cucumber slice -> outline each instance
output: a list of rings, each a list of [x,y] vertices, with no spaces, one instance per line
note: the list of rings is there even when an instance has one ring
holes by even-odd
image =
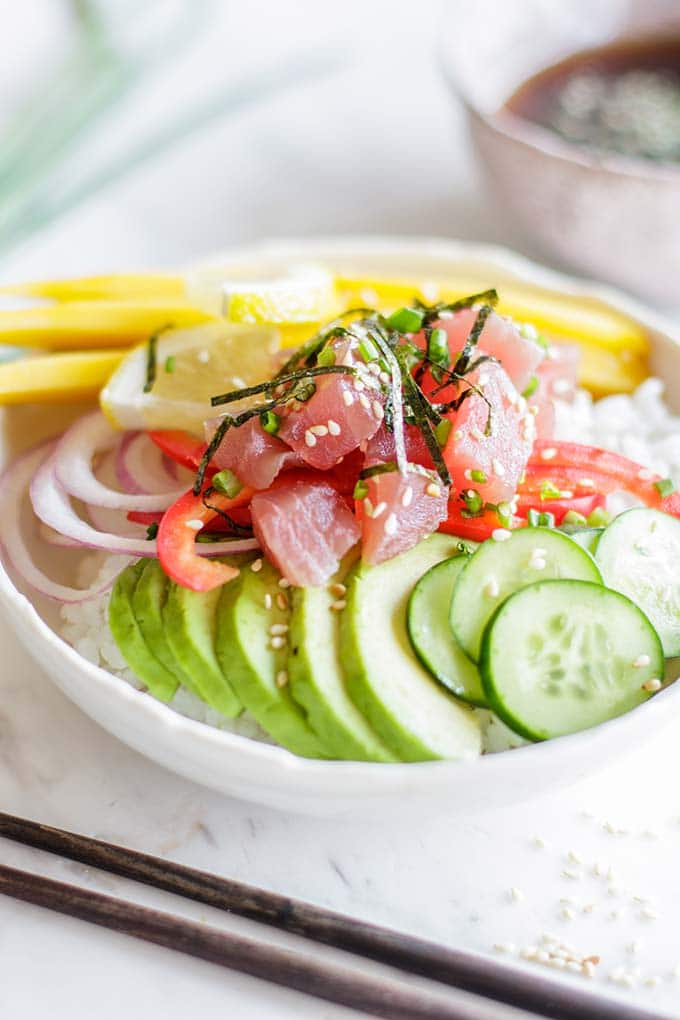
[[[413,586],[430,566],[453,555],[459,543],[457,538],[436,533],[408,551],[377,566],[359,565],[347,579],[347,606],[341,615],[341,654],[348,690],[353,701],[397,758],[403,761],[472,758],[480,754],[481,742],[479,722],[474,713],[442,688],[423,667],[413,652],[406,629],[406,608]]]
[[[497,607],[512,593],[534,582],[551,579],[570,578],[601,583],[600,572],[592,557],[570,537],[554,529],[529,527],[513,532],[511,537],[502,542],[488,540],[479,547],[462,570],[455,586],[451,606],[450,622],[453,632],[465,652],[475,661],[479,659],[483,630]]]
[[[597,548],[596,558],[606,585],[626,595],[640,607],[650,620],[660,637],[666,657],[680,656],[680,520],[656,510],[644,508],[635,508],[622,513],[606,528]]]
[[[490,706],[511,729],[532,741],[544,740],[586,729],[631,710],[652,694],[643,685],[663,678],[664,658],[659,637],[643,612],[626,597],[599,584],[575,580],[548,580],[527,586],[510,597],[498,608],[484,633],[480,666],[483,684]]]
[[[462,700],[480,707],[487,705],[478,669],[462,650],[451,630],[449,619],[451,600],[455,584],[469,557],[458,555],[436,565],[426,572],[413,589],[408,605],[407,622],[409,636],[417,656],[423,664],[441,684]]]
[[[561,527],[560,529],[577,543],[587,550],[591,555],[595,555],[598,543],[604,531],[602,527],[593,528],[581,527],[576,527],[572,529]]]

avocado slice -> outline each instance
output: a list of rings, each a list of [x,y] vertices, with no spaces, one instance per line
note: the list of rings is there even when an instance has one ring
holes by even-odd
[[[172,582],[169,587],[163,613],[163,623],[170,650],[183,671],[191,680],[193,686],[203,701],[227,717],[236,717],[242,710],[242,704],[221,666],[215,651],[215,640],[217,624],[216,612],[221,592],[220,588],[205,592],[195,592]],[[246,563],[234,561],[234,565],[244,567]]]
[[[198,695],[196,687],[191,679],[182,669],[172,652],[167,636],[163,619],[163,611],[172,583],[156,559],[148,559],[145,564],[132,595],[132,610],[142,636],[152,653],[171,674],[175,676],[177,682]]]
[[[136,588],[148,562],[145,558],[127,567],[118,577],[113,587],[109,603],[108,617],[110,630],[123,656],[130,667],[156,698],[166,702],[171,701],[179,685],[177,678],[154,654],[145,639],[135,615],[133,607],[133,599]]]
[[[343,581],[357,555],[352,555],[326,587],[311,587],[292,590],[292,612],[290,622],[290,646],[288,658],[288,674],[293,697],[305,710],[311,725],[334,757],[347,760],[389,762],[397,760],[356,707],[347,692],[340,654],[340,613],[332,608],[339,596],[332,593],[332,586]]]
[[[481,751],[480,723],[470,709],[459,703],[432,678],[416,657],[408,637],[406,621],[408,601],[415,583],[435,564],[456,554],[459,540],[454,537],[436,533],[403,554],[375,567],[359,564],[348,577],[347,606],[341,615],[341,655],[350,696],[357,707],[396,756],[403,761],[476,757]]]
[[[262,564],[259,570],[243,569],[238,577],[222,588],[217,609],[217,629],[216,648],[218,661],[243,704],[267,733],[277,742],[295,754],[312,758],[329,757],[329,753],[310,725],[303,710],[292,697],[287,678],[287,634],[272,635],[271,626],[288,627],[290,622],[290,610],[277,605],[277,596],[283,592],[279,586],[280,574],[267,561],[258,561]],[[283,639],[281,648],[272,648],[272,640],[278,637]]]

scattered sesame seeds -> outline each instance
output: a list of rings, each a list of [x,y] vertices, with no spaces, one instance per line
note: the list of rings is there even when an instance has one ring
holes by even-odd
[[[563,869],[561,875],[565,878],[571,880],[580,880],[582,877],[582,873],[574,869]]]
[[[341,427],[335,420],[329,419],[327,425],[328,433],[333,436],[337,436],[341,434]]]
[[[379,517],[384,513],[387,508],[387,502],[381,501],[374,508],[371,516],[375,519]]]
[[[540,458],[546,461],[551,460],[555,458],[557,454],[557,449],[553,447],[547,447],[540,452]]]
[[[255,573],[259,572],[262,568],[263,562],[262,558],[257,558],[252,562],[250,567],[251,571]]]
[[[398,527],[398,523],[396,515],[394,513],[390,513],[387,518],[384,525],[384,530],[385,534],[390,536],[394,535],[397,531]]]
[[[373,516],[373,506],[372,502],[368,496],[363,499],[364,511],[369,518]]]
[[[655,692],[661,689],[662,683],[659,678],[651,678],[642,684],[642,688],[647,691],[651,692]]]
[[[431,497],[436,498],[441,496],[441,489],[439,485],[434,482],[430,482],[426,487],[425,494]]]
[[[328,433],[328,429],[326,425],[320,424],[309,427],[308,431],[317,437],[325,437]]]
[[[283,589],[287,589],[287,588],[291,587],[291,582],[283,576],[278,582],[278,586]]]
[[[273,636],[279,636],[287,634],[289,630],[289,625],[282,623],[273,623],[269,629],[269,633]]]
[[[494,541],[500,542],[505,541],[511,538],[511,531],[507,529],[503,528],[497,528],[493,530],[491,537]]]
[[[349,389],[345,388],[342,392],[342,398],[345,406],[349,407],[354,404],[354,397],[352,393]]]
[[[342,599],[334,601],[331,605],[331,609],[336,612],[339,612],[345,609],[347,604],[346,600]]]
[[[492,460],[492,468],[495,475],[499,478],[503,478],[505,475],[505,467],[497,457]]]
[[[365,384],[359,378],[355,378],[353,382],[354,389],[357,393],[361,393],[365,388]]]
[[[307,446],[311,448],[316,446],[317,441],[316,437],[310,429],[305,430],[305,442]]]
[[[483,590],[484,595],[490,598],[497,598],[500,590],[498,580],[492,576],[485,584]]]
[[[579,854],[573,850],[569,850],[567,854],[567,859],[573,863],[580,865],[583,865],[583,860]]]
[[[190,519],[185,522],[187,527],[192,530],[198,531],[203,528],[203,521],[199,519]]]
[[[278,608],[282,611],[286,611],[289,607],[289,601],[287,597],[283,592],[279,592],[276,597],[276,603]]]
[[[544,570],[547,565],[546,555],[545,550],[537,548],[532,551],[528,564],[529,568],[537,570]]]
[[[464,473],[464,476],[466,480],[472,480],[472,470],[470,469],[466,469]]]
[[[288,672],[285,670],[280,670],[276,675],[275,681],[277,688],[284,688],[288,683]]]
[[[651,660],[649,655],[643,653],[640,655],[633,661],[632,666],[635,668],[641,668],[649,665]]]
[[[384,410],[382,405],[379,401],[375,400],[372,404],[373,413],[378,420],[382,420],[384,416]]]
[[[284,648],[287,642],[285,636],[275,636],[271,638],[270,644],[272,649],[277,650]]]
[[[267,591],[264,596],[264,605],[266,610],[271,610],[272,606],[272,595]]]
[[[362,392],[359,395],[359,401],[362,407],[367,410],[370,410],[371,406],[371,403],[369,399],[366,394]]]
[[[409,486],[407,486],[402,495],[401,499],[401,503],[404,508],[406,508],[410,506],[413,500],[413,489]]]

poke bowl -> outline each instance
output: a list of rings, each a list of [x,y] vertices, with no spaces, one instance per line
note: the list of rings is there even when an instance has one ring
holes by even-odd
[[[680,551],[678,502],[673,483],[680,466],[680,335],[660,317],[618,293],[551,272],[499,248],[428,239],[351,238],[267,243],[223,254],[175,276],[89,278],[26,287],[43,301],[16,325],[61,352],[32,360],[35,378],[71,358],[88,365],[88,380],[62,389],[59,408],[34,380],[17,385],[16,406],[4,408],[0,501],[4,510],[0,602],[21,643],[63,692],[108,732],[175,773],[230,796],[281,809],[325,816],[413,810],[464,811],[522,800],[588,776],[673,721],[680,634],[680,599],[672,573]],[[105,320],[122,287],[135,293],[139,321]],[[83,303],[91,314],[80,334],[74,323]]]

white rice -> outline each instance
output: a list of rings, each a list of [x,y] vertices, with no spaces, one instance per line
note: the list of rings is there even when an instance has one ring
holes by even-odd
[[[680,484],[680,417],[673,415],[663,401],[663,383],[651,377],[643,383],[632,396],[616,395],[595,402],[587,392],[579,389],[573,403],[556,401],[556,438],[597,446],[619,453]],[[61,635],[85,658],[141,690],[145,687],[127,666],[109,630],[107,618],[109,593],[79,604],[61,606]],[[185,688],[181,686],[170,705],[178,713],[213,727],[265,742],[272,742],[247,711],[236,719],[229,719],[212,709]],[[488,711],[476,710],[480,718],[484,752],[496,752],[527,743]],[[81,565],[80,584],[89,584],[98,572],[110,574],[114,565],[122,569],[130,560],[125,557],[93,553]],[[607,501],[610,511],[618,512],[632,503],[629,497],[616,495]]]

